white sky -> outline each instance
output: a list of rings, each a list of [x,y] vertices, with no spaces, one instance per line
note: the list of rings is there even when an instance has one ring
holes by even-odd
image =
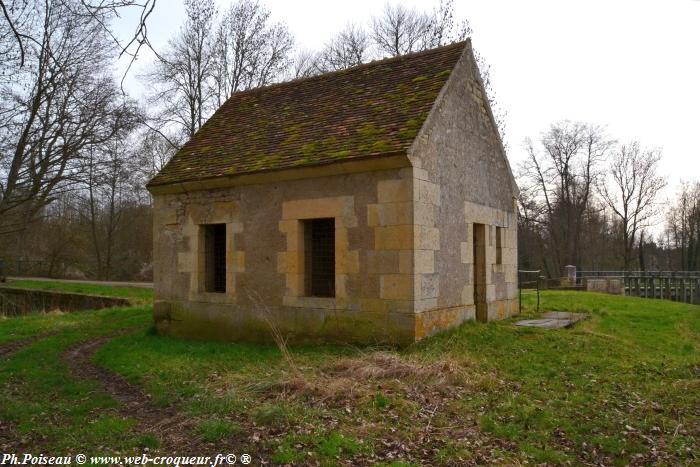
[[[670,181],[665,196],[672,196],[681,180],[699,180],[700,173],[700,0],[454,0],[457,19],[468,18],[474,31],[473,43],[491,65],[492,81],[500,105],[506,112],[506,137],[513,170],[523,157],[522,140],[529,135],[534,139],[552,123],[561,119],[582,120],[606,126],[610,135],[622,141],[638,140],[645,146],[659,147],[664,151],[663,168]],[[382,9],[385,0],[324,1],[320,0],[260,0],[272,13],[274,20],[287,22],[299,48],[318,49],[334,34],[350,22],[365,23]],[[181,0],[159,0],[149,25],[149,38],[157,50],[183,23],[184,11]],[[438,0],[400,0],[402,4],[431,12]],[[127,81],[127,88],[135,92],[139,87],[133,70]],[[145,52],[138,62],[135,72],[147,65],[151,56]],[[222,8],[230,0],[216,0]]]

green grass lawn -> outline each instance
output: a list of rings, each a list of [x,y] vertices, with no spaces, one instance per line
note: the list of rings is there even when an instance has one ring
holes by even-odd
[[[38,315],[0,320],[0,341],[53,330],[59,331],[0,361],[0,419],[12,421],[28,444],[39,444],[44,452],[74,452],[77,448],[102,452],[138,452],[146,447],[157,450],[158,442],[136,431],[134,419],[114,415],[117,402],[93,382],[74,380],[59,355],[71,344],[129,326],[135,330],[108,342],[96,353],[95,362],[144,387],[157,405],[175,404],[191,421],[191,436],[211,443],[213,452],[218,444],[236,438],[248,449],[273,463],[401,465],[482,463],[665,464],[696,464],[700,462],[700,307],[678,303],[577,292],[544,292],[543,309],[586,312],[591,318],[570,329],[550,330],[514,327],[511,320],[486,324],[469,323],[400,351],[342,346],[294,346],[289,361],[273,346],[232,343],[192,342],[153,335],[149,306],[54,315]],[[531,315],[534,296],[525,297],[525,315]]]
[[[25,279],[7,281],[6,286],[13,287],[44,290],[85,294],[101,295],[105,296],[129,298],[133,302],[139,304],[150,303],[153,299],[153,290],[149,288],[131,287],[115,287],[107,285],[44,281]]]

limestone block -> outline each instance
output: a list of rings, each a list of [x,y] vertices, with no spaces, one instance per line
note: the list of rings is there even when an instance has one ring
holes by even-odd
[[[341,250],[336,252],[336,274],[359,273],[359,251],[353,251]]]
[[[228,201],[224,202],[215,202],[210,205],[211,210],[208,216],[208,222],[213,223],[232,223],[240,217],[240,212],[239,203],[236,201]]]
[[[502,248],[502,260],[503,264],[508,265],[513,265],[517,264],[517,250],[514,248]]]
[[[417,225],[430,226],[435,226],[435,208],[433,204],[424,203],[420,202],[416,202],[415,205],[414,223]]]
[[[185,273],[193,271],[193,254],[190,252],[179,252],[177,255],[177,272]]]
[[[341,227],[349,228],[358,227],[358,220],[357,216],[351,215],[345,215],[336,219],[336,227],[343,226]]]
[[[473,284],[468,284],[463,287],[461,295],[461,299],[463,304],[468,305],[474,304],[474,288]]]
[[[287,251],[303,251],[303,230],[300,221],[296,220],[279,221],[279,230],[286,234],[286,247]]]
[[[505,267],[505,278],[506,282],[508,282],[517,283],[518,277],[517,269],[517,265],[513,264],[506,264]]]
[[[414,248],[422,250],[440,250],[440,232],[438,228],[422,226],[415,226],[415,235]]]
[[[517,228],[513,227],[505,228],[505,233],[504,246],[506,247],[515,248],[517,245]]]
[[[430,180],[430,176],[428,171],[424,169],[418,167],[414,167],[413,166],[412,171],[413,178],[420,180],[424,180],[428,181]]]
[[[413,311],[414,302],[411,300],[387,300],[387,308],[389,312],[398,313],[412,313]]]
[[[287,273],[286,276],[286,283],[287,295],[297,297],[304,295],[304,274],[299,274]]]
[[[435,272],[435,255],[434,250],[415,250],[414,258],[415,264],[414,270],[416,274],[430,274]]]
[[[286,201],[282,203],[282,217],[284,220],[295,219],[309,219],[318,218],[341,217],[351,215],[354,204],[354,196],[342,196],[340,197],[335,197],[295,200],[291,201]]]
[[[299,221],[296,219],[291,219],[289,220],[282,220],[278,222],[278,227],[279,231],[283,233],[287,233],[296,232],[299,228]]]
[[[227,226],[227,232],[230,234],[242,233],[243,231],[243,223],[241,222],[233,221],[235,222],[230,222]]]
[[[437,308],[438,304],[438,298],[426,298],[424,299],[416,300],[414,304],[414,312],[418,313],[426,311]]]
[[[292,252],[277,252],[277,272],[286,274],[289,273],[299,274],[303,272],[302,266],[298,260],[299,254],[296,251]]]
[[[387,301],[383,299],[373,298],[361,298],[359,302],[361,310],[365,311],[376,312],[384,312],[388,311],[389,306]]]
[[[474,223],[478,223],[487,225],[491,225],[494,221],[493,208],[470,202],[465,202],[465,218],[467,222]]]
[[[232,272],[239,273],[245,271],[245,253],[242,251],[227,251],[227,263],[228,269]]]
[[[496,288],[495,284],[487,284],[486,287],[486,299],[487,303],[489,303],[495,300],[496,300]]]
[[[511,299],[516,298],[518,295],[518,284],[516,283],[508,282],[506,285],[506,298]]]
[[[466,282],[470,284],[474,283],[473,271],[474,269],[473,264],[468,264],[466,265],[465,266],[465,270]]]
[[[378,201],[381,203],[401,202],[412,201],[413,196],[412,191],[412,184],[410,180],[400,179],[402,180],[383,180],[378,182]]]
[[[439,274],[417,274],[415,284],[415,299],[436,298],[439,296]]]
[[[410,300],[413,296],[413,276],[406,274],[386,274],[380,276],[380,298],[387,299]]]
[[[177,211],[175,208],[167,207],[162,207],[162,208],[154,210],[154,225],[173,225],[178,223],[177,216]]]
[[[375,228],[375,250],[410,250],[413,246],[413,225],[398,225],[396,226],[384,226]]]
[[[367,224],[369,227],[373,227],[381,225],[379,210],[379,204],[367,204]]]
[[[461,262],[467,264],[473,264],[473,247],[471,242],[461,242],[460,245]]]
[[[414,250],[405,250],[398,252],[399,268],[398,272],[404,274],[414,274]]]
[[[409,224],[413,224],[413,203],[409,202],[403,202],[401,203],[390,203],[374,204],[368,205],[368,226],[383,226]]]
[[[348,274],[342,274],[336,273],[335,278],[335,290],[336,298],[345,298],[349,297],[348,288]]]
[[[344,250],[349,250],[349,241],[347,229],[336,225],[335,234],[335,248],[336,256],[340,252]]]
[[[440,186],[437,184],[423,180],[416,180],[417,193],[416,200],[419,202],[431,204],[436,205],[440,205]]]
[[[405,272],[400,269],[400,253],[405,253],[395,250],[382,250],[370,251],[372,250],[366,252],[366,264],[368,273],[373,274],[383,274],[400,273]],[[410,271],[406,271],[405,273],[410,273]]]

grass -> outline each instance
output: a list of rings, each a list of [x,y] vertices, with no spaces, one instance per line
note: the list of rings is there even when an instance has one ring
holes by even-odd
[[[249,450],[274,463],[320,464],[353,463],[400,465],[483,463],[594,463],[626,465],[630,463],[695,464],[700,457],[700,307],[664,301],[587,293],[546,291],[543,295],[543,309],[584,312],[591,316],[571,329],[553,330],[514,327],[511,320],[486,324],[469,323],[398,352],[383,349],[330,346],[296,346],[289,349],[297,369],[292,371],[277,347],[237,343],[194,342],[153,335],[149,306],[55,315],[38,315],[0,320],[0,341],[55,330],[56,334],[38,341],[0,362],[0,419],[13,421],[24,437],[41,442],[44,452],[68,452],[77,448],[119,451],[158,450],[159,441],[134,431],[134,420],[114,415],[115,401],[92,382],[72,379],[59,354],[73,343],[119,328],[136,326],[136,330],[106,343],[95,356],[96,362],[145,387],[156,404],[175,404],[195,421],[193,435],[215,444],[238,438]],[[533,313],[532,295],[525,298],[525,317]]]
[[[7,286],[13,287],[64,292],[128,298],[135,304],[144,304],[153,301],[153,290],[149,288],[133,287],[115,287],[107,285],[64,282],[43,281],[26,279],[8,281]]]
[[[78,446],[96,448],[109,439],[109,450],[130,449],[139,449],[145,446],[140,436],[130,431],[134,420],[117,416],[111,413],[117,402],[93,383],[72,378],[67,367],[60,357],[62,352],[73,344],[88,339],[125,327],[140,326],[145,327],[149,325],[150,315],[148,307],[132,307],[53,315],[34,315],[0,320],[0,335],[26,335],[35,330],[43,332],[50,329],[58,333],[39,340],[35,343],[18,351],[7,359],[0,359],[0,419],[14,422],[22,439],[29,437],[58,452],[70,452]]]

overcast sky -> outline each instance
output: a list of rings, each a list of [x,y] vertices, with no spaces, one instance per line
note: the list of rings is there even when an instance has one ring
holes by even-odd
[[[514,171],[524,154],[522,143],[525,137],[535,138],[552,123],[562,119],[581,120],[607,126],[608,134],[622,141],[639,140],[642,145],[661,148],[664,154],[663,169],[671,182],[664,196],[672,196],[680,180],[700,180],[700,4],[697,0],[454,0],[458,19],[467,18],[473,29],[473,43],[491,65],[492,81],[500,105],[506,112],[506,138]],[[272,13],[275,20],[285,22],[293,33],[299,48],[318,49],[349,22],[366,23],[371,16],[381,12],[383,0],[260,0]],[[156,48],[162,47],[185,19],[181,0],[158,0],[149,28],[149,37]],[[402,4],[431,12],[438,0],[401,0]],[[131,72],[126,85],[134,93],[137,89],[135,74]],[[144,53],[135,69],[143,68],[151,58]],[[226,6],[230,0],[216,0],[220,7]]]

